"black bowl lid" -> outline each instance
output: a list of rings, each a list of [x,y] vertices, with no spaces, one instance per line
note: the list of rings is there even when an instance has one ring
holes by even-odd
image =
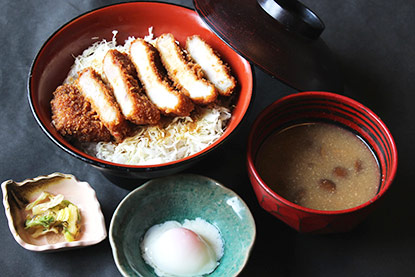
[[[210,0],[194,0],[194,6],[200,17],[211,29],[218,36],[234,50],[269,74],[296,89],[302,91],[316,90],[343,91],[343,83],[340,72],[331,52],[325,43],[319,36],[325,28],[324,24],[316,14],[296,0],[228,0],[224,1]]]

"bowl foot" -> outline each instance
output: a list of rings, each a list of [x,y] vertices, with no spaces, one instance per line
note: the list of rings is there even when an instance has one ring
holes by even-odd
[[[149,180],[147,179],[142,179],[123,177],[119,176],[109,173],[101,171],[101,174],[105,177],[111,182],[115,185],[116,185],[124,189],[132,191],[143,184]]]

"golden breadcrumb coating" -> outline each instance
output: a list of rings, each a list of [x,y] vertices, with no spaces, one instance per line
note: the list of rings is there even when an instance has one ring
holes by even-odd
[[[200,65],[197,64],[192,61],[187,56],[178,44],[172,34],[169,33],[163,34],[156,39],[156,47],[159,51],[162,62],[167,71],[168,75],[174,82],[175,86],[179,88],[185,95],[192,99],[196,104],[205,105],[214,102],[218,95],[217,90],[213,84],[202,77]]]
[[[104,141],[106,142],[111,140],[111,135],[107,128],[101,122],[97,114],[92,108],[89,102],[85,100],[83,96],[79,91],[76,86],[70,85],[61,85],[53,92],[53,98],[50,103],[51,104],[52,120],[53,124],[59,133],[67,139],[70,140],[77,140],[83,142],[93,142]]]
[[[128,55],[117,50],[113,49],[108,51],[103,61],[103,70],[110,85],[112,86],[115,97],[125,118],[138,125],[147,124],[156,124],[160,119],[160,113],[158,109],[148,98],[144,93],[137,80],[137,73],[134,65],[131,61]]]
[[[121,112],[118,104],[116,101],[111,88],[105,84],[100,75],[92,68],[88,67],[80,72],[76,84],[84,96],[86,100],[90,102],[92,107],[97,113],[102,123],[105,125],[117,142],[121,142],[131,131],[131,129]]]
[[[159,109],[163,114],[167,115],[188,116],[194,107],[193,102],[186,96],[174,88],[170,81],[165,74],[165,70],[162,65],[156,48],[142,39],[138,38],[131,43],[130,50],[130,57],[137,70],[138,76],[149,98]]]
[[[194,35],[187,38],[186,44],[186,48],[187,52],[192,59],[201,66],[206,78],[215,85],[218,90],[220,95],[226,96],[230,96],[235,89],[237,83],[235,79],[231,73],[230,67],[222,61],[219,54],[214,51],[215,50],[198,35]]]

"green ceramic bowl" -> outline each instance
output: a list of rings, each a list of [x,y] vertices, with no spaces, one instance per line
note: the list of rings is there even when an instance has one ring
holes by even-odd
[[[241,272],[247,261],[256,236],[256,229],[253,217],[243,200],[235,193],[212,179],[197,175],[184,174],[150,180],[127,195],[119,205],[114,214],[110,226],[110,241],[115,261],[120,272],[125,276],[156,276],[152,268],[145,263],[141,255],[140,243],[145,233],[151,226],[170,220],[182,222],[186,219],[202,218],[218,228],[224,241],[224,254],[218,267],[208,276],[235,276]]]

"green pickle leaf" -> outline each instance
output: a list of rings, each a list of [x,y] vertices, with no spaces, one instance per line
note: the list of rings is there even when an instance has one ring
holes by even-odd
[[[78,207],[67,200],[64,200],[63,195],[59,194],[55,196],[46,192],[42,192],[42,194],[33,202],[26,206],[26,210],[30,210],[33,215],[28,215],[25,224],[25,229],[32,229],[32,237],[37,237],[45,234],[49,232],[62,233],[66,241],[74,241],[80,230],[80,224],[81,216]]]
[[[37,216],[29,220],[26,220],[26,228],[36,227],[37,226],[41,226],[45,228],[50,228],[51,225],[54,221],[55,223],[55,218],[51,215],[47,215],[49,214],[42,216]]]

